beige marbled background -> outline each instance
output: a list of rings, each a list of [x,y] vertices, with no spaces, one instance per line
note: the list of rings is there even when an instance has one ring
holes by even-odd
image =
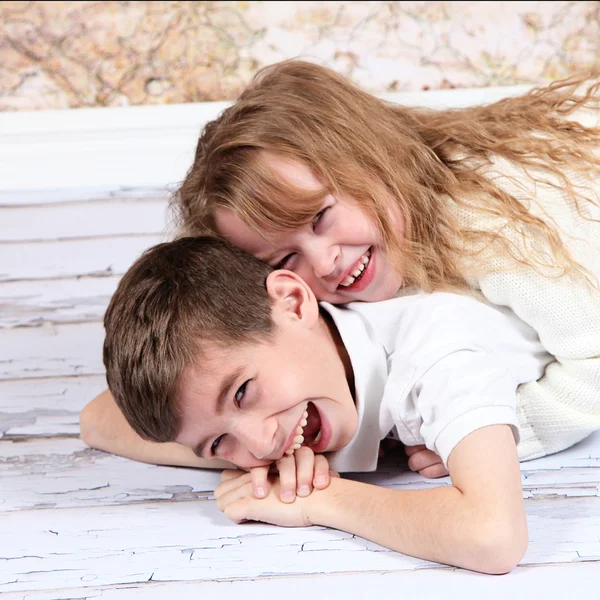
[[[138,104],[158,104],[233,99],[259,67],[287,58],[303,56],[339,70],[373,93],[454,87],[475,87],[548,81],[600,63],[600,3],[592,1],[566,2],[368,2],[364,1],[248,2],[201,1],[197,2],[90,2],[28,2],[0,1],[0,110],[16,110]]]

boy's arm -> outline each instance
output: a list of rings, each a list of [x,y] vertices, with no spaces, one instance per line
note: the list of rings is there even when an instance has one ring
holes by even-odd
[[[178,443],[156,443],[145,440],[138,436],[128,423],[115,402],[109,390],[106,390],[91,401],[82,411],[80,417],[80,431],[81,439],[88,445],[94,448],[142,462],[165,465],[216,469],[235,468],[232,464],[221,460],[207,460],[197,457],[192,450]]]
[[[277,524],[321,525],[349,532],[405,554],[486,573],[504,573],[510,571],[524,555],[528,539],[519,465],[513,434],[508,425],[495,425],[479,429],[464,438],[451,453],[448,464],[453,485],[426,490],[395,490],[345,479],[332,478],[328,488],[314,491],[308,498],[298,498],[291,506],[278,502],[273,494],[267,500],[254,500],[245,493],[242,498],[229,481],[222,483],[215,492],[221,509],[233,520],[259,520]]]
[[[315,502],[307,508],[307,515],[312,523],[333,527],[350,532],[395,550],[429,560],[489,573],[504,573],[511,570],[523,556],[527,546],[528,537],[517,451],[510,426],[496,425],[477,430],[461,441],[450,455],[449,464],[452,485],[428,490],[399,491],[346,480],[333,479],[328,489],[313,493]]]

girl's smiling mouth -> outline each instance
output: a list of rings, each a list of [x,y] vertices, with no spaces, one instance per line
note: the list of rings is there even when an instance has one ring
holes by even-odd
[[[353,291],[362,291],[370,284],[373,279],[375,262],[374,258],[374,248],[371,246],[359,259],[349,272],[345,275],[343,280],[339,284],[337,289],[344,292]]]

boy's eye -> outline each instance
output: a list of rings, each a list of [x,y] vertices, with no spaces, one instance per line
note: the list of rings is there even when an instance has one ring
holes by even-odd
[[[287,255],[276,264],[272,267],[276,270],[280,269],[284,269],[291,259],[291,258],[295,256],[296,253],[292,253]]]
[[[210,451],[212,456],[215,456],[220,443],[222,441],[223,435],[221,435],[215,440],[211,446],[211,447]]]
[[[249,380],[248,380],[241,385],[236,392],[234,398],[235,403],[238,407],[239,408],[244,397],[246,392],[246,387],[249,382]]]

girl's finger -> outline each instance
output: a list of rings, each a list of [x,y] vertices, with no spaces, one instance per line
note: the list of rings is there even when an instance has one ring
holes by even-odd
[[[314,473],[313,484],[316,489],[325,489],[329,484],[330,480],[330,476],[329,465],[327,460],[325,456],[321,454],[316,454],[314,461]]]
[[[417,445],[415,446],[405,446],[405,452],[408,457],[410,457],[419,452],[426,450],[426,446],[424,445]]]
[[[420,471],[431,466],[442,463],[441,459],[438,455],[433,452],[429,450],[422,450],[422,451],[412,455],[409,459],[408,464],[409,468],[414,471]]]
[[[447,470],[443,463],[437,463],[439,464],[432,465],[421,470],[419,472],[423,477],[430,478],[437,478],[449,475]]]

